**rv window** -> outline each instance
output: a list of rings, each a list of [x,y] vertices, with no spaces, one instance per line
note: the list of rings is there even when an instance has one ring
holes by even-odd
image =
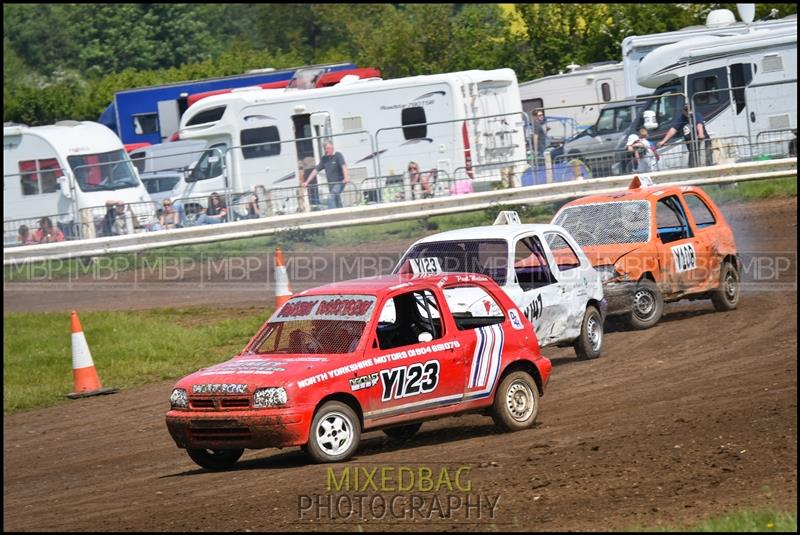
[[[695,101],[696,105],[702,105],[715,104],[719,102],[719,84],[716,76],[709,76],[693,80],[691,91],[694,94],[701,92],[704,92],[701,94],[696,96]],[[706,91],[711,91],[707,93]]]
[[[269,126],[250,129],[242,130],[240,136],[240,140],[242,147],[242,154],[245,159],[251,159],[279,155],[281,152],[280,138],[277,126]]]
[[[209,109],[199,112],[186,122],[186,126],[191,126],[213,122],[220,120],[225,112],[226,106],[217,107]]]
[[[96,191],[115,190],[138,186],[139,182],[129,158],[123,149],[103,153],[69,156],[67,160],[75,175],[76,181],[81,190],[85,192]]]
[[[604,82],[601,86],[602,98],[604,102],[609,102],[611,99],[611,91],[610,84]]]
[[[427,138],[427,130],[425,110],[421,107],[411,107],[409,108],[404,108],[401,113],[401,117],[403,129],[403,133],[406,140]]]
[[[736,106],[736,113],[739,114],[746,106],[745,88],[752,80],[752,64],[738,64],[730,65],[730,73],[731,85]]]
[[[132,116],[134,131],[137,134],[149,134],[158,132],[158,115],[154,113],[149,114],[141,114]]]
[[[35,195],[39,193],[38,174],[36,171],[36,162],[32,160],[30,161],[19,161],[19,166],[21,187],[23,195]]]
[[[57,178],[63,175],[56,159],[49,159],[45,160],[39,160],[38,162],[41,180],[41,189],[42,193],[52,193],[58,191],[60,187]]]
[[[187,182],[193,182],[213,178],[221,175],[223,171],[223,161],[225,153],[227,149],[227,145],[225,143],[213,145],[205,151],[196,164],[189,175],[186,179]]]

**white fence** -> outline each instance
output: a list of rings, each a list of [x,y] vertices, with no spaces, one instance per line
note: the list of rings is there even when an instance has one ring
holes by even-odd
[[[62,259],[142,251],[157,248],[263,236],[290,230],[322,229],[381,223],[478,210],[493,206],[546,203],[593,194],[612,191],[627,187],[633,175],[621,176],[538,185],[384,204],[350,207],[309,213],[289,214],[206,226],[167,230],[159,232],[106,237],[85,240],[4,248],[4,266],[51,259]],[[797,157],[783,159],[723,165],[710,167],[665,171],[649,174],[655,183],[676,183],[688,185],[714,184],[774,178],[797,174]]]

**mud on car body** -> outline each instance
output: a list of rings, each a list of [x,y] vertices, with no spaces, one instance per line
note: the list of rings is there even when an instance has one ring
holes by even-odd
[[[627,190],[605,195],[590,196],[574,200],[562,207],[552,220],[554,224],[562,225],[571,232],[601,275],[608,304],[608,316],[624,315],[632,327],[642,329],[657,324],[663,312],[663,303],[683,299],[711,299],[717,310],[731,310],[738,305],[740,290],[739,260],[733,233],[719,209],[700,187],[660,185],[644,187],[636,176]]]
[[[488,277],[465,273],[429,276],[395,275],[331,284],[296,295],[276,311],[238,356],[224,363],[198,371],[178,381],[172,393],[166,423],[173,440],[199,465],[213,470],[231,467],[247,448],[301,446],[317,462],[343,461],[355,454],[363,430],[383,429],[388,436],[399,439],[413,436],[423,421],[464,412],[489,412],[499,427],[511,431],[533,426],[551,369],[550,361],[540,355],[533,327],[503,291]],[[490,304],[479,314],[458,313],[459,293],[482,293],[482,301]]]
[[[506,211],[500,213],[494,225],[460,229],[431,235],[412,244],[395,267],[394,273],[434,273],[452,271],[469,271],[491,277],[524,312],[526,316],[534,325],[540,346],[559,345],[573,345],[579,358],[596,358],[601,354],[603,342],[603,323],[605,304],[600,277],[578,244],[568,231],[557,225],[521,224],[516,212]],[[479,297],[463,294],[461,305],[468,313],[479,313],[484,306]]]

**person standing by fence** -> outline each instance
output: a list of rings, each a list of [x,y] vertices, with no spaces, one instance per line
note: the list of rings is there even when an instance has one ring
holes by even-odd
[[[705,127],[705,122],[703,116],[696,108],[694,112],[695,133],[696,141],[693,140],[691,124],[689,118],[689,109],[688,105],[684,105],[682,113],[676,117],[669,129],[662,139],[657,145],[657,148],[662,148],[678,131],[682,134],[687,146],[689,153],[689,158],[688,167],[694,167],[704,165],[711,165],[711,154],[710,137]]]
[[[309,175],[303,184],[306,187],[315,178],[319,171],[325,170],[329,190],[329,194],[327,204],[329,208],[342,208],[341,193],[345,185],[349,182],[348,171],[344,158],[342,154],[334,151],[334,147],[332,142],[328,141],[324,143],[324,149],[325,153],[320,160],[320,162]]]

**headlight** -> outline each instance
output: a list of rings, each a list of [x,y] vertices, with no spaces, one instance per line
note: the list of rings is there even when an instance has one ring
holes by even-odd
[[[612,279],[621,278],[623,275],[618,272],[613,264],[605,265],[596,266],[595,268],[598,273],[600,277],[601,283],[604,284]]]
[[[285,405],[288,399],[287,393],[283,387],[270,387],[255,390],[253,397],[253,408],[264,408]]]
[[[172,392],[170,398],[171,408],[188,408],[188,399],[186,390],[178,388],[175,388]]]

